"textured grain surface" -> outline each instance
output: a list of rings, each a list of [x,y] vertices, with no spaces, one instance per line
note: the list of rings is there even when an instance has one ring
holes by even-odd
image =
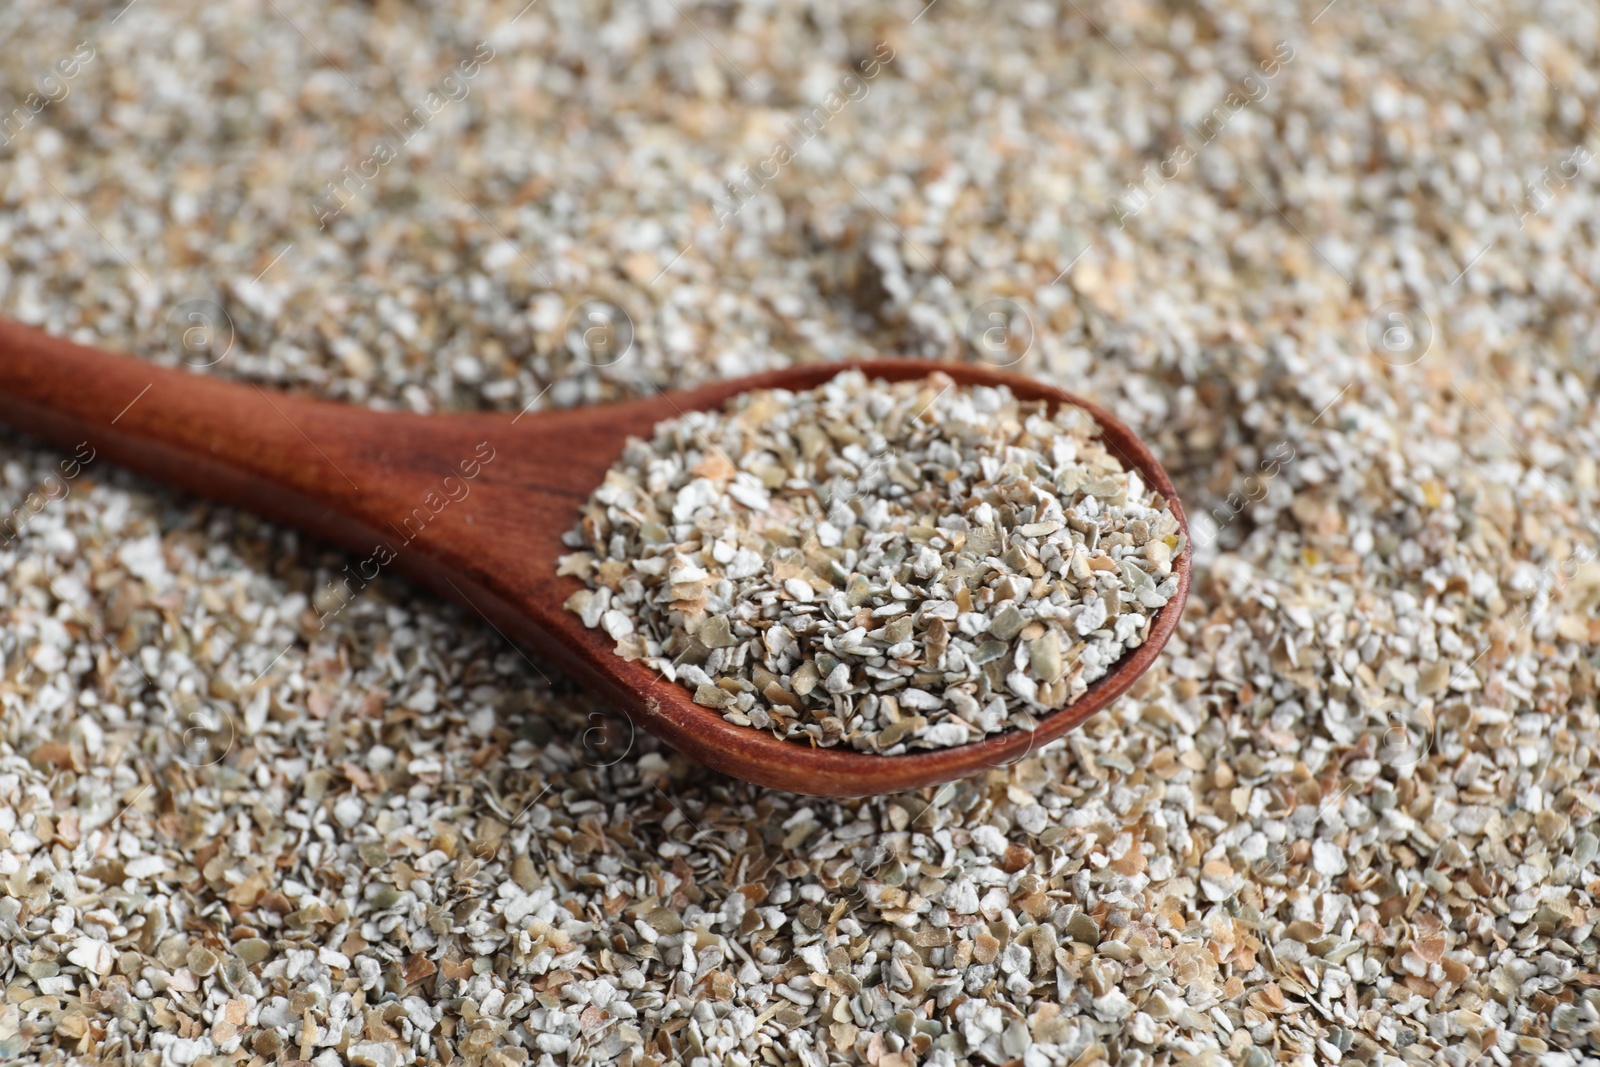
[[[666,754],[560,676],[547,680],[480,620],[381,574],[348,600],[328,583],[367,564],[60,451],[7,437],[0,493],[4,677],[0,681],[0,1045],[7,1054],[148,1062],[690,1062],[1332,1062],[1576,1062],[1596,1030],[1596,535],[1596,13],[1582,4],[1042,5],[906,4],[846,16],[832,7],[532,4],[466,5],[140,2],[7,6],[0,13],[0,312],[153,360],[328,397],[423,410],[568,406],[809,360],[888,351],[1008,362],[1106,405],[1152,442],[1178,484],[1201,548],[1186,621],[1143,686],[1063,742],[968,784],[867,802],[808,802],[731,783]]]

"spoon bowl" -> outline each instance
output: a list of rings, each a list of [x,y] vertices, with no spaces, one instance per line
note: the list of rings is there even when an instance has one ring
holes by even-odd
[[[557,411],[453,414],[385,412],[276,392],[88,348],[0,319],[0,420],[59,446],[133,468],[155,479],[309,532],[355,555],[331,597],[344,604],[381,573],[399,573],[465,606],[504,636],[576,678],[642,727],[704,765],[763,786],[812,795],[851,796],[892,793],[954,780],[1017,761],[1105,708],[1149,668],[1177,625],[1190,586],[1190,547],[1173,559],[1178,591],[1154,616],[1144,643],[1127,654],[1073,704],[1044,714],[1033,732],[1013,728],[976,743],[893,756],[810,746],[728,722],[642,662],[622,660],[604,631],[588,629],[562,605],[583,583],[556,573],[565,535],[630,436],[647,436],[658,422],[687,411],[717,408],[739,393],[761,388],[810,389],[850,367],[891,382],[940,372],[965,385],[1007,385],[1020,399],[1076,404],[1097,420],[1106,446],[1166,499],[1187,536],[1187,523],[1169,478],[1142,440],[1102,408],[1040,381],[986,366],[891,358],[804,365],[615,404]]]

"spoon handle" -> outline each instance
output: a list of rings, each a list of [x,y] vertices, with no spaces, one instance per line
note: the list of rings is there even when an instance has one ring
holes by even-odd
[[[265,390],[200,373],[162,368],[149,362],[80,345],[6,319],[0,319],[0,420],[86,459],[125,465],[173,486],[315,530],[347,545],[355,531],[339,517],[364,495],[357,486],[363,475],[376,475],[356,444],[370,422],[383,414]],[[371,477],[374,489],[381,491],[381,478]]]
[[[538,575],[553,575],[563,534],[575,520],[579,503],[600,480],[629,432],[641,432],[678,408],[668,395],[601,408],[543,412],[430,414],[380,411],[269,390],[196,371],[161,368],[147,361],[89,348],[0,317],[0,420],[72,453],[83,463],[124,465],[175,487],[305,530],[346,549],[370,553],[377,539],[398,537],[418,550],[405,552],[399,569],[421,571],[425,554],[473,581],[500,568],[500,577]],[[471,507],[444,505],[471,490]]]

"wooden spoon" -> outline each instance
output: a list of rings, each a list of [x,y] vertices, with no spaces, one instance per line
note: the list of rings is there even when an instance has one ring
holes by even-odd
[[[805,794],[847,796],[890,793],[941,783],[1016,761],[1106,707],[1150,666],[1178,623],[1191,579],[1188,548],[1173,561],[1178,592],[1155,616],[1147,638],[1073,704],[1045,715],[1033,733],[1014,729],[973,744],[896,756],[808,746],[728,723],[644,664],[615,656],[612,640],[562,607],[581,582],[556,575],[556,558],[570,550],[560,540],[631,434],[645,437],[657,422],[687,410],[715,408],[737,393],[760,388],[811,389],[849,366],[886,381],[920,378],[938,369],[962,384],[1006,384],[1021,398],[1076,403],[1099,421],[1106,445],[1166,498],[1181,524],[1184,515],[1167,474],[1132,430],[1099,407],[1036,380],[981,366],[898,358],[806,365],[625,403],[522,414],[419,414],[382,412],[275,392],[91,349],[0,319],[0,419],[66,449],[87,441],[98,462],[117,462],[178,487],[301,528],[355,554],[349,591],[391,568],[466,606],[499,632],[563,669],[679,751],[712,768],[757,784]]]

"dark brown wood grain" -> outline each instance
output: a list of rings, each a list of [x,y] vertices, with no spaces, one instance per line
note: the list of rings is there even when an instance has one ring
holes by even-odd
[[[1107,445],[1166,497],[1182,523],[1184,515],[1168,476],[1141,440],[1107,412],[1068,393],[1024,376],[979,366],[900,358],[808,365],[625,403],[556,412],[424,415],[375,411],[289,395],[88,348],[0,319],[0,420],[69,450],[87,441],[99,462],[123,464],[176,487],[298,527],[351,552],[354,571],[396,571],[459,603],[545,662],[580,680],[640,725],[702,764],[761,785],[807,794],[844,796],[888,793],[945,782],[1015,761],[1070,730],[1120,696],[1153,662],[1180,619],[1190,582],[1190,551],[1174,560],[1179,592],[1155,617],[1148,638],[1074,704],[1044,716],[1036,732],[1010,731],[971,745],[894,757],[804,746],[729,723],[642,663],[621,661],[604,632],[588,630],[562,606],[580,582],[555,575],[563,535],[630,435],[646,435],[656,422],[686,410],[711,408],[750,388],[811,388],[851,365],[882,379],[903,380],[942,371],[963,384],[1006,384],[1020,397],[1078,404],[1100,422]]]

